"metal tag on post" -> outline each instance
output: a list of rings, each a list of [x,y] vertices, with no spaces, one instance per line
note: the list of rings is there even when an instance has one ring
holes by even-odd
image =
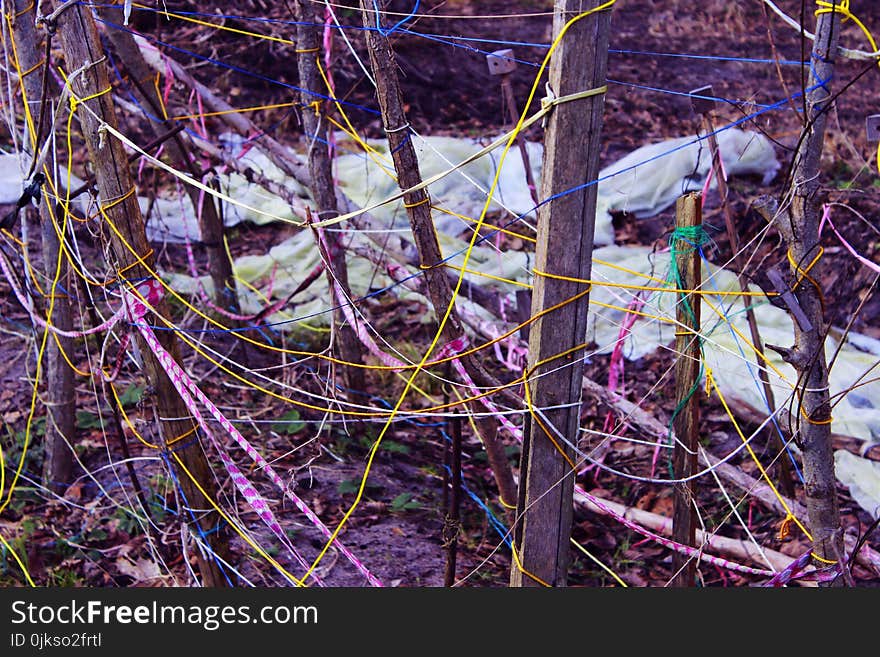
[[[876,142],[880,141],[880,114],[876,114],[870,115],[866,118],[866,136],[868,142]]]
[[[691,102],[694,113],[698,115],[706,115],[714,110],[715,103],[712,85],[707,85],[702,87],[694,89],[688,92],[691,97]]]
[[[505,49],[491,52],[486,57],[490,75],[503,75],[511,73],[516,69],[516,63],[512,49]]]

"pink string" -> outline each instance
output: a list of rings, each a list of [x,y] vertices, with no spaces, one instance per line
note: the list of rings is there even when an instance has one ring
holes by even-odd
[[[623,354],[625,343],[631,332],[632,327],[639,318],[637,314],[643,307],[645,303],[645,292],[639,292],[631,301],[627,308],[628,312],[622,321],[617,341],[612,352],[609,365],[608,386],[609,391],[616,393],[620,387],[622,397],[624,393],[622,382],[625,369],[625,360]],[[603,429],[604,433],[612,433],[614,426],[615,412],[609,411],[606,416]],[[617,431],[622,431],[629,425],[625,423]]]
[[[823,214],[819,228],[819,234],[821,235],[824,225],[826,221],[841,243],[859,262],[873,271],[880,274],[880,265],[871,261],[859,254],[856,250],[838,231],[834,225],[830,217],[831,209],[831,205],[825,204],[823,207]]]
[[[370,353],[378,358],[383,365],[390,367],[404,369],[407,365],[379,348],[367,330],[364,324],[354,314],[349,301],[337,280],[331,274],[333,293],[346,321],[355,333],[359,340]],[[331,252],[322,227],[314,227],[318,241],[327,257],[331,258]]]
[[[123,309],[118,310],[107,320],[98,326],[82,331],[68,331],[59,329],[49,324],[37,314],[33,307],[31,299],[21,291],[5,257],[0,257],[0,267],[15,296],[28,315],[32,322],[60,337],[71,338],[80,338],[111,329],[119,320],[122,316]]]

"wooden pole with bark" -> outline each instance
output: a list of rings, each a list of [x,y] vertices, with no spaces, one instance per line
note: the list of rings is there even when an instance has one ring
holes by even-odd
[[[102,62],[103,54],[91,8],[79,5],[67,5],[55,20],[62,43],[67,73],[86,67],[72,83],[72,91],[82,102],[77,116],[94,170],[100,201],[116,230],[104,225],[100,231],[109,244],[109,256],[120,280],[136,281],[150,278],[155,268],[126,155],[122,144],[100,129],[105,124],[116,129],[117,121],[111,97],[108,71]],[[152,351],[138,334],[136,338],[146,377],[155,394],[155,408],[166,449],[173,449],[192,477],[172,463],[186,505],[192,510],[210,554],[198,549],[196,557],[204,586],[220,587],[230,584],[215,555],[225,559],[228,551],[224,531],[216,531],[220,518],[202,492],[216,501],[217,490],[195,426],[186,407]],[[172,332],[160,331],[157,338],[175,361],[180,362],[177,340]],[[164,317],[168,318],[167,305],[160,301],[155,310]],[[193,436],[185,440],[178,440],[185,436]]]
[[[677,358],[674,369],[676,412],[673,422],[675,440],[673,448],[673,475],[676,480],[686,480],[697,472],[697,456],[700,410],[698,392],[702,358],[700,330],[700,295],[679,293],[676,308],[677,325],[675,351]],[[676,231],[673,235],[672,248],[676,275],[673,283],[677,289],[696,290],[700,288],[702,265],[699,248],[699,233],[702,229],[700,193],[690,193],[676,199]],[[694,481],[683,481],[674,484],[673,539],[683,544],[695,547],[697,519],[694,504]],[[696,561],[676,552],[673,556],[673,585],[681,587],[694,586]]]
[[[841,27],[841,13],[829,9],[818,14],[806,97],[806,125],[795,155],[787,209],[777,210],[774,202],[756,206],[767,218],[772,220],[788,246],[788,255],[796,298],[810,325],[807,329],[794,321],[794,345],[791,349],[767,346],[779,352],[798,372],[798,383],[795,439],[802,451],[805,499],[815,555],[826,563],[838,561],[843,554],[841,524],[836,489],[831,431],[831,409],[828,382],[828,371],[824,347],[827,325],[824,316],[824,302],[817,265],[821,267],[821,250],[818,231],[821,212],[819,194],[820,161],[828,112],[832,103],[830,86],[834,78],[834,64]]]
[[[201,242],[208,256],[208,269],[214,288],[216,305],[234,314],[239,313],[239,302],[232,264],[224,244],[225,228],[214,197],[206,194],[202,200],[202,192],[194,187],[186,185],[186,191],[196,212],[201,235]],[[109,27],[108,35],[138,97],[145,103],[151,114],[150,125],[157,138],[175,129],[175,123],[164,117],[164,107],[157,88],[149,82],[153,76],[132,33],[125,30]],[[199,170],[181,134],[175,134],[172,138],[165,142],[165,153],[172,166],[184,171],[194,178],[199,179]],[[102,14],[118,24],[122,24],[123,7],[109,7],[100,9]],[[224,318],[223,322],[237,328],[242,326],[241,322]]]
[[[554,198],[539,209],[535,270],[551,276],[536,275],[532,297],[532,316],[562,303],[561,307],[532,323],[529,334],[529,362],[531,403],[537,410],[524,440],[520,474],[520,500],[516,515],[522,525],[515,546],[520,560],[511,567],[511,586],[566,585],[569,561],[575,472],[572,445],[577,445],[583,377],[583,349],[574,349],[586,341],[588,294],[571,304],[566,302],[589,289],[582,281],[590,278],[597,195],[597,185],[589,183],[598,177],[604,95],[595,95],[556,106],[550,116],[545,137],[541,198]],[[606,83],[610,12],[599,11],[573,23],[552,57],[548,82],[557,98],[601,87]],[[554,14],[554,38],[571,18],[600,5],[596,0],[556,0]]]
[[[309,178],[319,220],[331,219],[339,215],[333,178],[332,163],[328,147],[329,125],[325,118],[327,101],[321,97],[332,94],[321,79],[318,59],[323,51],[321,35],[322,30],[321,5],[308,0],[294,0],[296,22],[296,47],[302,108],[301,114],[303,129],[308,145]],[[335,229],[325,233],[328,260],[325,264],[331,300],[335,299],[334,306],[350,302],[351,297],[345,248],[340,233]],[[334,311],[334,335],[337,353],[341,360],[351,363],[362,363],[362,349],[353,328],[347,325],[341,307]],[[365,390],[363,369],[355,367],[346,367],[342,374],[349,390],[360,391]],[[345,298],[339,299],[335,293],[337,284]]]
[[[62,351],[70,358],[74,358],[74,340],[52,334],[47,337],[46,349],[46,394],[47,420],[44,440],[42,478],[45,486],[57,493],[62,493],[70,482],[73,462],[72,446],[76,438],[74,372],[64,359]],[[35,28],[35,4],[30,0],[15,0],[6,4],[7,14],[5,18],[13,36],[18,67],[22,72],[22,87],[28,138],[26,142],[29,155],[37,158],[44,139],[50,137],[36,133],[41,129],[39,116],[51,112],[51,101],[44,97],[42,78],[44,74],[43,58],[46,54],[44,40]],[[45,278],[43,285],[46,290],[45,306],[52,309],[50,323],[60,330],[70,331],[73,327],[71,301],[68,292],[74,284],[66,259],[62,253],[59,235],[67,218],[53,214],[50,205],[52,201],[44,186],[43,203],[39,207],[42,241],[42,255]],[[46,179],[56,179],[51,174]]]
[[[388,37],[375,29],[375,10],[372,3],[366,0],[360,0],[372,72],[375,77],[379,104],[399,187],[402,191],[422,183],[417,155],[409,135],[410,126],[406,116],[394,55]],[[428,295],[436,313],[441,315],[450,309],[448,317],[442,328],[442,339],[447,343],[459,340],[464,344],[465,334],[460,318],[453,305],[453,286],[442,263],[443,259],[432,219],[430,201],[427,191],[420,190],[404,195],[404,202],[423,271]],[[508,504],[516,498],[516,486],[502,446],[497,437],[497,420],[485,419],[477,424],[502,499]],[[462,365],[476,385],[487,388],[499,388],[500,384],[473,354],[461,357]]]

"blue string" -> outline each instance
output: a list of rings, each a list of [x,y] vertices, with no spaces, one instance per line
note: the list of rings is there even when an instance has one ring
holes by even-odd
[[[745,63],[758,63],[775,64],[777,60],[773,59],[735,57],[731,56],[707,55],[701,55],[686,53],[674,53],[650,51],[629,50],[617,49],[609,49],[608,53],[619,54],[627,54],[645,56],[677,58],[700,60],[719,61]],[[803,66],[805,62],[794,60],[789,60],[783,59],[778,61],[780,65],[795,66]]]
[[[139,35],[156,44],[213,64],[219,67],[235,71],[244,75],[299,92],[303,92],[322,99],[327,100],[375,115],[381,115],[380,111],[341,99],[302,88],[240,67],[232,64],[228,64],[219,60],[162,41],[150,35]],[[133,34],[137,33],[125,27],[104,19],[98,18],[101,22],[111,27]]]
[[[373,5],[376,16],[376,27],[379,33],[386,37],[390,36],[393,33],[400,28],[406,23],[416,16],[420,5],[420,0],[415,0],[414,7],[410,13],[395,24],[387,31],[383,31],[381,24],[381,13],[376,0],[373,0]]]
[[[469,488],[462,477],[461,482],[461,488],[485,513],[489,523],[502,539],[507,546],[511,547],[512,543],[509,536],[510,532],[504,523],[500,520],[496,516],[486,503]],[[440,433],[447,442],[451,443],[453,439],[441,428]],[[451,481],[452,472],[448,465],[444,464],[444,468],[449,475]]]
[[[470,42],[484,43],[507,46],[518,46],[549,49],[548,43],[460,36],[418,32],[401,26],[412,18],[417,11],[417,7],[412,13],[386,32],[382,31],[381,26],[377,26],[378,31],[386,35],[398,30],[412,36]],[[626,54],[644,56],[680,58],[699,60],[747,63],[774,64],[778,61],[771,58],[756,58],[714,55],[703,55],[688,53],[676,53],[622,49],[608,49],[610,54]],[[301,22],[253,16],[230,14],[214,14],[205,12],[174,10],[175,15],[223,19],[285,25],[308,25],[316,27],[324,27],[322,23]],[[332,29],[362,31],[375,29],[357,25],[329,25]],[[99,8],[106,7],[118,7],[118,5],[106,3],[80,2],[80,5]],[[802,66],[806,62],[782,59],[778,64],[790,66]],[[141,7],[134,10],[157,13],[167,13],[163,10]],[[525,62],[521,63],[537,66],[534,62]]]
[[[184,507],[188,512],[197,533],[203,540],[203,549],[208,552],[218,566],[226,581],[230,587],[234,586],[227,573],[224,565],[212,549],[209,543],[206,539],[208,535],[201,527],[196,517],[187,500],[186,496],[167,455],[163,449],[160,454],[174,483],[175,487],[180,495],[183,502]]]
[[[714,131],[697,137],[693,140],[652,157],[644,161],[608,175],[571,188],[547,198],[537,205],[533,210],[554,200],[576,192],[632,170],[647,163],[654,161],[706,139],[711,135],[716,135],[726,130],[736,127],[754,119],[763,114],[786,105],[790,100],[800,97],[803,92],[796,92],[790,96],[762,108]],[[826,79],[807,89],[806,94],[827,83]]]
[[[715,101],[719,101],[731,105],[739,105],[747,103],[754,106],[762,108],[774,108],[776,105],[771,105],[759,103],[752,101],[745,101],[728,99],[723,97],[703,95],[666,89],[633,83],[626,82],[609,78],[606,82],[623,86],[649,91],[664,93],[671,95]]]

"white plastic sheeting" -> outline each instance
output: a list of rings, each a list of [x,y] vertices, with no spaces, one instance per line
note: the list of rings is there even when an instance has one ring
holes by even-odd
[[[641,218],[653,216],[670,206],[684,192],[702,188],[711,167],[706,142],[691,136],[646,145],[599,171],[595,245],[613,244],[612,212],[627,212]],[[497,175],[489,211],[506,210],[511,216],[535,217],[534,203],[526,183],[524,164],[517,147],[509,151],[498,174],[503,147],[498,148],[433,183],[428,189],[434,208],[434,221],[440,233],[457,236],[479,217]],[[336,159],[336,177],[341,190],[359,207],[369,207],[399,193],[386,140],[370,140],[371,153],[348,153]],[[220,202],[225,224],[229,227],[245,220],[263,225],[271,214],[293,222],[303,220],[288,203],[235,172],[218,175],[220,190],[237,201],[266,213],[252,212],[234,204]],[[769,139],[755,132],[731,128],[718,133],[719,146],[728,175],[761,175],[765,182],[773,178],[780,167]],[[196,241],[201,237],[189,196],[172,194],[151,199],[139,197],[140,205],[147,218],[147,236],[154,241],[181,242],[188,237]],[[482,149],[480,142],[470,139],[412,135],[423,179],[446,172]],[[257,173],[285,187],[298,198],[308,199],[309,191],[284,175],[255,145],[241,159]],[[375,228],[404,228],[409,225],[400,199],[371,210]],[[543,149],[540,143],[526,142],[533,177],[539,185]]]
[[[712,165],[706,141],[690,135],[641,147],[599,172],[596,227],[594,243],[598,246],[614,243],[611,212],[627,212],[641,218],[653,216],[670,206],[684,192],[702,188]],[[429,187],[433,205],[474,220],[479,217],[496,174],[503,149],[499,147],[482,158],[456,171]],[[368,142],[374,153],[344,155],[337,160],[339,182],[345,193],[358,205],[365,207],[390,197],[398,191],[385,139]],[[717,133],[719,148],[728,175],[760,174],[766,184],[775,176],[780,167],[771,143],[766,137],[752,131],[730,128]],[[513,147],[504,159],[489,210],[505,209],[513,216],[534,216],[534,204],[527,186],[524,166],[518,149]],[[445,171],[481,150],[482,145],[475,140],[445,137],[424,137],[412,136],[424,180]],[[371,212],[383,226],[406,226],[407,222],[402,202],[396,201]],[[441,232],[455,236],[467,227],[467,220],[435,211],[435,223]],[[539,184],[543,149],[540,143],[526,142],[534,180]]]

